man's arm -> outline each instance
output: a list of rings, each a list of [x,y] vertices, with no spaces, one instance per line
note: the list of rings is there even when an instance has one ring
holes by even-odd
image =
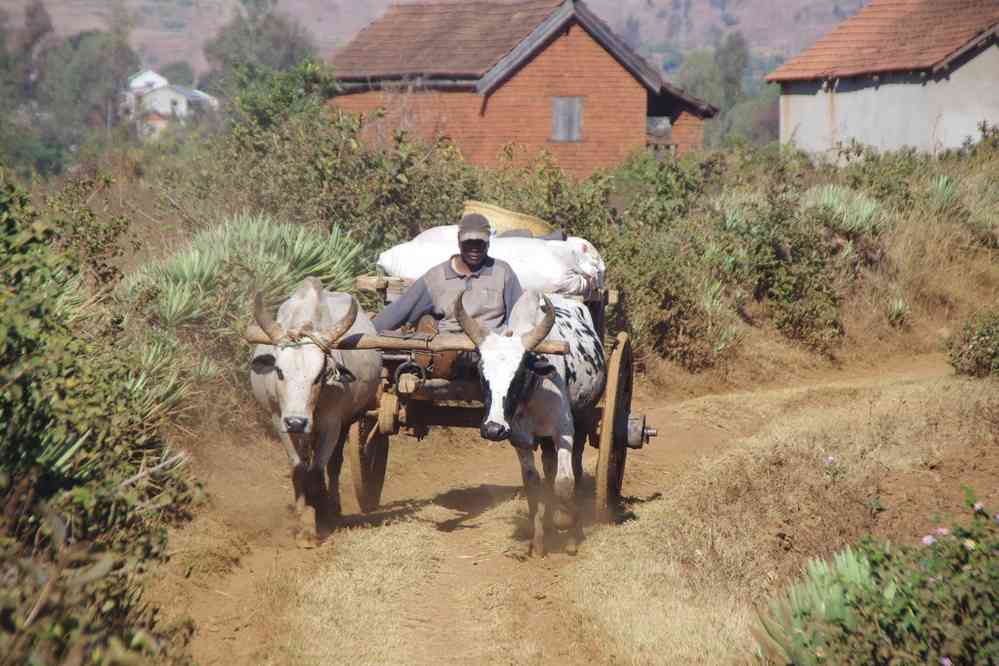
[[[375,328],[379,333],[388,330],[395,330],[407,323],[414,323],[423,315],[433,311],[433,302],[429,290],[426,285],[425,279],[421,277],[397,300],[386,307],[372,321]]]
[[[523,292],[520,282],[516,275],[512,270],[507,271],[507,276],[505,281],[503,294],[505,309],[506,310],[504,324],[509,323],[513,307],[520,298]]]

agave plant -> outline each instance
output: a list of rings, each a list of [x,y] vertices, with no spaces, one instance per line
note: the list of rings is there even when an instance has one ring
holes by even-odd
[[[958,201],[959,193],[959,181],[953,177],[946,175],[938,175],[930,181],[928,192],[929,199],[932,209],[938,212],[947,210],[954,206]]]
[[[149,303],[142,306],[161,328],[170,330],[201,323],[225,323],[242,317],[254,291],[259,289],[272,301],[285,297],[307,277],[317,277],[331,290],[344,291],[352,288],[353,281],[360,268],[360,245],[336,227],[329,233],[302,225],[280,224],[265,215],[240,214],[194,237],[188,248],[162,262],[145,267],[125,281],[121,297],[132,303],[141,303],[145,295],[152,295]]]
[[[847,602],[849,591],[859,589],[872,590],[875,586],[869,561],[861,554],[848,547],[834,555],[833,562],[817,559],[809,562],[804,579],[793,585],[785,592],[769,602],[767,611],[758,614],[759,625],[754,631],[760,654],[777,663],[807,666],[823,663],[822,657],[824,645],[819,628],[825,626],[844,627],[848,630],[856,625]],[[890,587],[883,592],[887,597],[894,593]]]
[[[824,208],[832,212],[832,220],[835,225],[835,230],[849,237],[863,236],[876,237],[886,230],[886,217],[883,213],[882,205],[878,201],[847,187],[836,185],[825,185],[815,187],[806,192],[802,199],[802,207],[807,208]]]
[[[902,296],[897,296],[890,299],[888,303],[886,312],[889,323],[896,328],[905,327],[909,322],[911,313],[911,309],[907,301]]]

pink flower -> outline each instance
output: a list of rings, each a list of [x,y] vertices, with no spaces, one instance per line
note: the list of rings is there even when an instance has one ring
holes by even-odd
[[[945,536],[949,535],[949,530],[943,527],[939,527],[935,529],[935,533],[939,536]]]
[[[923,537],[922,542],[925,545],[929,546],[935,543],[936,539],[931,535],[927,535]]]
[[[835,460],[833,456],[827,456],[825,459],[825,463],[827,466],[830,465],[834,464]]]
[[[953,663],[951,659],[947,657],[942,657],[939,661],[940,666],[953,666]]]

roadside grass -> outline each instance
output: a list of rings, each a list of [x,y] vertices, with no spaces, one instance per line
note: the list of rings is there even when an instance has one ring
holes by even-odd
[[[289,629],[283,658],[298,664],[319,664],[342,663],[371,664],[395,663],[410,647],[405,642],[404,624],[416,622],[435,622],[434,617],[421,617],[420,609],[405,606],[402,602],[413,588],[423,585],[434,573],[443,554],[440,538],[432,524],[422,521],[409,520],[380,526],[376,529],[353,529],[337,532],[336,537],[325,549],[329,562],[315,570],[299,571],[290,578],[286,572],[275,572],[264,600],[272,607],[282,610]]]
[[[608,653],[617,655],[623,663],[733,663],[749,660],[754,650],[749,628],[765,599],[800,572],[809,558],[826,556],[876,530],[884,516],[902,515],[903,526],[893,525],[897,534],[929,518],[912,514],[918,506],[892,506],[885,499],[889,481],[937,468],[941,462],[970,449],[975,457],[996,456],[998,444],[990,417],[999,401],[999,384],[947,378],[864,388],[851,401],[828,407],[821,392],[783,391],[768,403],[748,403],[734,396],[728,406],[736,413],[749,408],[774,425],[721,454],[708,458],[678,476],[663,499],[632,507],[637,519],[618,526],[594,530],[585,547],[588,555],[571,568],[567,579],[581,619],[606,635]],[[781,415],[789,408],[810,403],[815,405],[789,416]],[[958,487],[961,479],[950,477],[946,481]],[[724,412],[725,401],[712,400]]]
[[[174,530],[171,534],[171,569],[178,572],[185,577],[193,576],[202,577],[220,577],[229,574],[252,549],[245,535],[209,515],[202,515],[183,530]]]

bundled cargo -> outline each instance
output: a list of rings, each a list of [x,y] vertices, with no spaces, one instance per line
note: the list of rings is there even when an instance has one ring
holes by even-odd
[[[524,288],[565,295],[588,296],[604,286],[605,265],[595,247],[584,239],[572,236],[564,240],[546,240],[542,238],[494,235],[490,243],[489,255],[510,264]],[[447,225],[426,230],[411,241],[393,247],[381,254],[377,264],[389,276],[412,280],[418,279],[434,266],[445,261],[458,252],[457,225]]]

